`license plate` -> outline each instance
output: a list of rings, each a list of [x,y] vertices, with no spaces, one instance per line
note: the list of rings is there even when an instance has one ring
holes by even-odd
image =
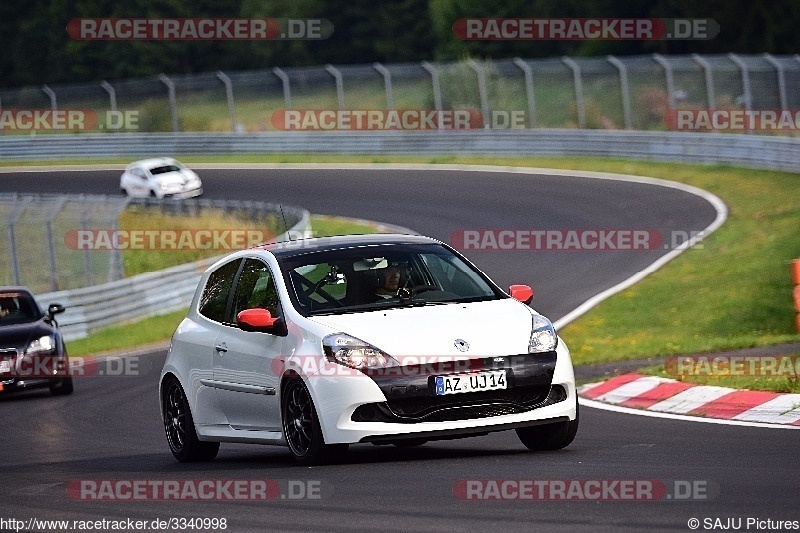
[[[4,361],[0,361],[0,373],[9,373],[11,370],[10,361],[6,360],[2,360]]]
[[[437,376],[435,379],[435,395],[441,395],[475,392],[483,391],[507,389],[506,374],[506,370],[493,371],[445,376]]]

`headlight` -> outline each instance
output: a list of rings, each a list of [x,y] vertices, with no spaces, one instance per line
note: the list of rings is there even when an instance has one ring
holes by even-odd
[[[48,336],[43,336],[31,342],[26,350],[26,354],[43,353],[51,352],[55,346],[55,340],[53,336],[46,335]]]
[[[556,349],[558,338],[552,323],[546,318],[537,314],[532,314],[532,331],[529,343],[528,353],[538,353],[552,351]]]
[[[379,349],[359,339],[343,333],[336,333],[325,337],[322,341],[323,349],[326,356],[330,361],[363,371],[366,370],[399,366],[399,362]]]

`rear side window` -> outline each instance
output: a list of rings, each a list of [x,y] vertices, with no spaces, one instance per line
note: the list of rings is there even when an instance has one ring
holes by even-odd
[[[217,322],[223,322],[225,318],[225,313],[234,278],[238,270],[241,260],[235,260],[224,265],[219,268],[210,275],[202,294],[199,306],[199,312],[205,317]]]

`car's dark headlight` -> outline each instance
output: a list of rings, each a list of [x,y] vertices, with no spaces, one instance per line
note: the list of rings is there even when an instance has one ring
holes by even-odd
[[[552,351],[556,349],[558,338],[552,323],[546,317],[536,314],[532,314],[532,332],[529,342],[528,353],[539,353]]]
[[[322,341],[324,353],[329,360],[355,369],[362,370],[385,368],[399,366],[399,362],[389,355],[368,343],[349,335],[342,333],[327,335]]]
[[[45,335],[31,342],[25,352],[26,354],[51,353],[55,349],[56,345],[54,336],[50,335]]]

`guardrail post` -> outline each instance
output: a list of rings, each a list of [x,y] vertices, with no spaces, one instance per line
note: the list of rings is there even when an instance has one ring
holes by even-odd
[[[796,329],[799,334],[800,332],[800,259],[795,259],[792,263],[792,273],[795,286],[793,292],[795,310],[799,313],[796,317]]]
[[[519,57],[513,59],[514,64],[522,70],[524,75],[529,118],[529,128],[536,128],[536,112],[534,90],[534,86],[532,70],[528,64]]]
[[[714,86],[713,77],[713,72],[710,64],[703,57],[698,54],[692,54],[692,59],[702,68],[704,72],[707,95],[707,104],[709,109],[713,109],[716,107]]]
[[[624,120],[625,124],[625,129],[629,130],[633,129],[630,101],[629,85],[628,81],[627,68],[622,61],[611,55],[606,57],[610,63],[618,69],[620,77],[620,85]]]
[[[232,82],[228,76],[223,71],[217,71],[216,75],[222,82],[225,86],[227,103],[228,104],[229,114],[231,122],[231,131],[236,132],[237,130],[237,124],[234,101]]]
[[[114,117],[114,130],[119,133],[120,125],[120,120],[117,119],[117,103],[115,90],[105,79],[101,83],[101,87],[108,92],[110,101],[110,109]],[[108,127],[107,123],[105,126]]]
[[[763,57],[776,71],[776,73],[778,84],[779,99],[782,111],[788,111],[788,104],[786,92],[785,70],[781,64],[773,56],[766,52]]]
[[[583,95],[583,91],[580,66],[575,61],[569,57],[565,56],[561,60],[572,70],[574,83],[574,88],[576,96],[576,101],[578,117],[578,125],[579,129],[585,129],[586,125],[585,110]]]
[[[174,83],[163,73],[159,75],[159,80],[166,85],[168,92],[168,97],[171,110],[171,114],[172,128],[175,133],[179,132],[179,127],[175,87]]]
[[[664,57],[659,54],[653,54],[653,59],[662,67],[665,72],[665,77],[667,89],[669,109],[672,110],[676,109],[675,93],[674,86],[674,81],[672,68],[668,61]]]
[[[750,111],[752,107],[752,96],[750,83],[749,72],[747,67],[743,60],[733,53],[729,53],[728,56],[731,61],[735,64],[740,71],[743,94],[742,97],[744,106],[746,111]],[[749,119],[747,122],[747,130],[751,131]]]
[[[281,80],[284,96],[284,106],[285,110],[291,110],[292,108],[291,96],[290,87],[290,81],[288,76],[281,68],[276,67],[271,71]]]
[[[340,71],[330,64],[325,65],[325,70],[333,76],[335,80],[337,93],[338,106],[339,110],[345,110],[345,103],[343,83],[343,79]]]
[[[487,91],[487,86],[483,67],[478,62],[473,59],[471,59],[466,63],[475,71],[477,79],[482,113],[483,116],[484,128],[490,128],[490,121]]]
[[[380,62],[373,63],[373,68],[379,72],[383,77],[384,81],[387,110],[394,110],[393,89],[391,79],[391,74],[389,70],[384,67]]]
[[[442,130],[442,119],[441,115],[442,107],[441,89],[439,75],[435,67],[430,63],[424,60],[420,65],[431,75],[434,106],[438,113],[437,114],[438,128]]]

